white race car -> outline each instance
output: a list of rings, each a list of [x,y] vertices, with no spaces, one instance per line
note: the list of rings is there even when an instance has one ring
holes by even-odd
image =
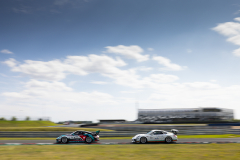
[[[171,142],[176,141],[178,140],[177,136],[178,130],[174,129],[172,129],[171,132],[169,132],[162,130],[153,130],[149,132],[146,134],[139,134],[133,137],[132,140],[133,143],[144,143],[142,144],[149,142],[160,142],[173,143]]]

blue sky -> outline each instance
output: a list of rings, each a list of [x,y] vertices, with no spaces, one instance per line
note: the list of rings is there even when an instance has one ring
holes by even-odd
[[[239,100],[240,90],[240,77],[238,73],[240,66],[240,2],[236,0],[203,0],[199,1],[185,0],[130,0],[115,1],[109,0],[43,0],[39,1],[29,0],[0,1],[0,100],[1,116],[5,117],[14,116],[31,116],[35,117],[48,116],[54,121],[67,120],[85,120],[112,119],[120,118],[130,120],[135,120],[137,114],[134,102],[139,101],[139,108],[180,108],[213,107],[231,108],[235,110],[235,118],[240,118]]]

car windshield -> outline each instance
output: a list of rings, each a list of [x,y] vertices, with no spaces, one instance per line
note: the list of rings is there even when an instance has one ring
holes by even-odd
[[[70,134],[72,135],[76,133],[77,132],[75,131]]]
[[[151,131],[146,134],[151,134],[153,132]]]

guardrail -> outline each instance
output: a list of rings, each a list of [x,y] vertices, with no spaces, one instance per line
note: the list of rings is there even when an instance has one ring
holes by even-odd
[[[126,126],[108,127],[101,126],[91,127],[87,127],[90,128],[97,128],[113,130],[118,131],[133,131],[131,132],[138,131],[143,131],[145,132],[156,129],[170,131],[171,129],[184,130],[190,130],[188,131],[197,130],[215,130],[219,129],[226,130],[231,129],[231,126],[200,126],[182,125],[175,125],[171,126],[171,125],[166,126],[154,125],[150,125],[146,126]]]
[[[68,132],[19,132],[1,131],[0,133],[0,137],[5,137],[12,138],[16,137],[23,138],[46,138],[56,138],[61,135],[65,135],[70,133]],[[230,129],[224,130],[226,129],[205,130],[200,130],[180,130],[179,135],[212,135],[231,134],[240,134],[240,129]],[[133,136],[137,134],[143,134],[147,132],[142,131],[136,132],[138,131],[131,132],[133,131],[117,131],[115,132],[100,132],[100,137],[129,137]]]

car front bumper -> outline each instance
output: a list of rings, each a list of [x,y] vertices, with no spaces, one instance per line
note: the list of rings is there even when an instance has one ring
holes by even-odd
[[[139,143],[139,141],[136,141],[138,140],[133,138],[132,141],[132,143]]]
[[[61,139],[56,139],[56,143],[61,143]]]

